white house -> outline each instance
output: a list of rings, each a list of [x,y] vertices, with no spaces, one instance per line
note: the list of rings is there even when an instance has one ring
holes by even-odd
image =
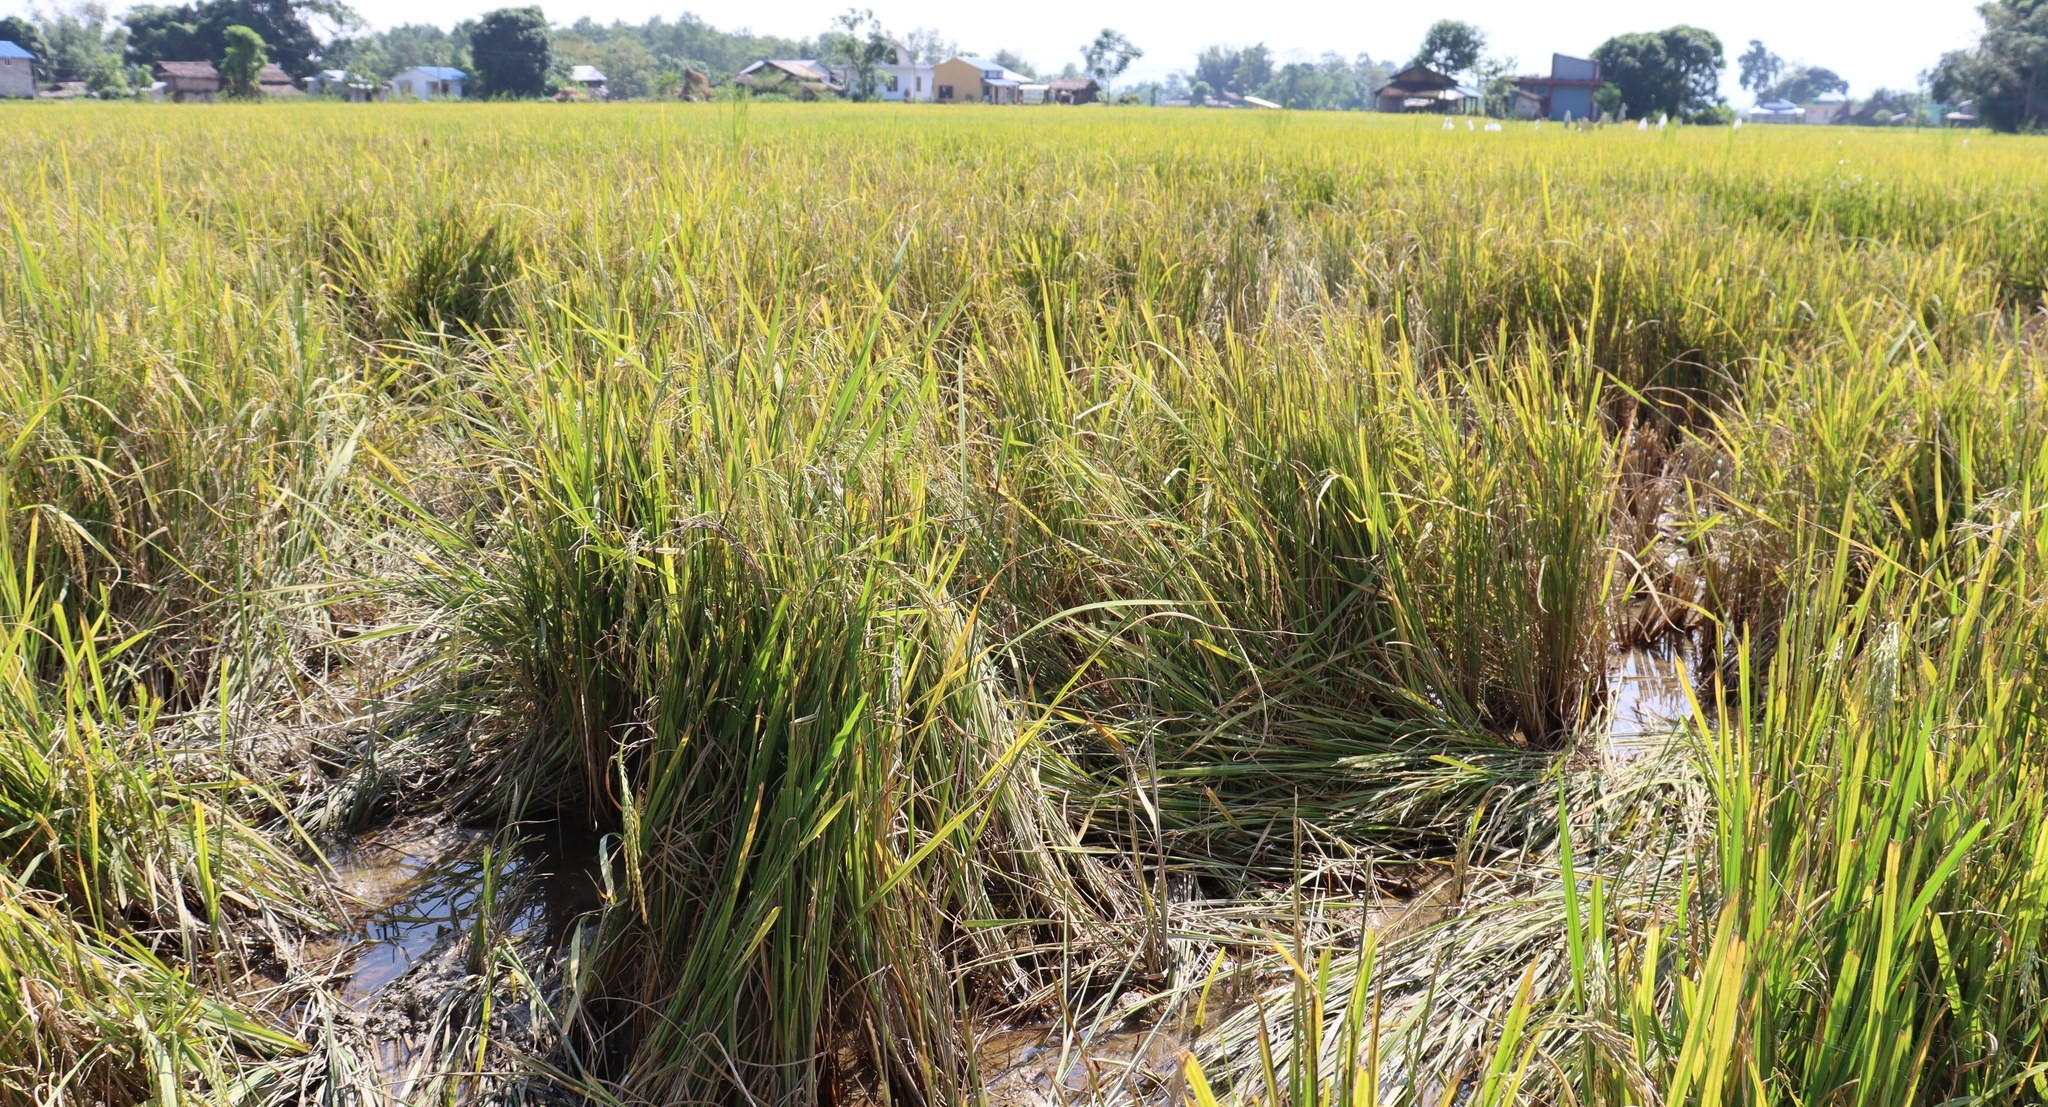
[[[934,66],[916,64],[898,60],[897,64],[877,64],[876,71],[879,100],[903,102],[931,102],[934,97]]]
[[[0,98],[17,97],[33,98],[36,92],[32,70],[35,56],[14,42],[0,40]]]
[[[388,82],[393,94],[420,99],[461,99],[463,86],[467,79],[466,74],[454,68],[437,66],[417,66],[398,73]]]

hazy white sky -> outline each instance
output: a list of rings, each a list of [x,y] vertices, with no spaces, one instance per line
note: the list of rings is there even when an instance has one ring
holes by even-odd
[[[1656,29],[1682,22],[1700,25],[1721,37],[1730,61],[1723,92],[1740,105],[1733,60],[1753,37],[1787,59],[1832,67],[1850,81],[1852,97],[1882,86],[1907,87],[1945,51],[1970,44],[1979,25],[1974,0],[1935,0],[1843,6],[1802,0],[1450,0],[1442,6],[1374,0],[1346,3],[1305,0],[915,0],[857,0],[893,31],[934,27],[972,53],[1013,48],[1037,66],[1055,68],[1078,55],[1080,46],[1105,25],[1123,31],[1147,52],[1125,79],[1147,79],[1186,67],[1205,44],[1266,42],[1278,61],[1310,59],[1326,51],[1396,60],[1410,57],[1428,23],[1443,16],[1474,21],[1488,34],[1492,53],[1516,57],[1523,72],[1546,68],[1551,51],[1584,54],[1613,33]],[[537,0],[555,23],[584,17],[635,21],[693,11],[715,25],[797,37],[815,35],[854,0]],[[375,27],[404,22],[452,23],[512,0],[351,0]],[[0,12],[27,8],[27,0],[0,0]]]

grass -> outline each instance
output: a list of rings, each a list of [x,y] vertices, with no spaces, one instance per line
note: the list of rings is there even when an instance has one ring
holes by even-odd
[[[998,1076],[980,1044],[1001,1028],[1049,1027],[1075,1048],[1127,1031],[1186,1053],[1144,1087],[1206,1103],[1996,1103],[2047,1100],[2042,680],[2048,192],[2031,139],[1837,129],[1444,131],[1407,120],[1285,113],[931,111],[809,106],[348,106],[8,107],[24,153],[0,170],[13,263],[0,268],[0,880],[0,1102],[376,1101],[378,1044],[304,951],[343,911],[319,862],[336,835],[399,815],[597,830],[610,894],[582,928],[537,947],[505,926],[493,865],[401,1093],[415,1102],[975,1102]],[[1656,756],[1622,763],[1602,749],[1619,650],[1684,637],[1698,709]],[[1085,1101],[1141,1097],[1132,1080],[1091,1080]]]

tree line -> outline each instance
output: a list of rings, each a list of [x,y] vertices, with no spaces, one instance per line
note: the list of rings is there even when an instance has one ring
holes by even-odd
[[[639,97],[672,94],[692,69],[720,82],[762,57],[816,57],[845,67],[854,99],[876,94],[875,67],[902,54],[927,65],[959,53],[958,44],[929,28],[892,35],[868,10],[850,10],[815,37],[795,38],[722,30],[691,14],[636,23],[582,19],[564,26],[551,25],[538,7],[503,8],[446,29],[418,23],[371,31],[342,0],[191,0],[177,4],[143,3],[115,17],[101,0],[86,0],[71,7],[0,18],[0,36],[36,53],[42,80],[83,82],[95,93],[118,94],[147,79],[146,67],[156,60],[204,60],[241,69],[255,55],[297,78],[328,67],[380,79],[415,65],[445,65],[471,73],[476,93],[489,96],[538,96],[554,90],[572,62],[601,68],[614,96]],[[1926,114],[1934,101],[1973,103],[1984,122],[2007,131],[2048,127],[2048,0],[1990,0],[1978,9],[1985,25],[1976,46],[1943,55],[1914,90],[1878,90],[1868,99],[1890,113]],[[1277,62],[1267,44],[1208,46],[1185,68],[1125,90],[1124,100],[1157,104],[1257,97],[1302,110],[1371,110],[1376,93],[1402,64],[1329,51],[1314,61]],[[1734,114],[1717,90],[1726,62],[1721,40],[1704,29],[1681,24],[1659,31],[1616,35],[1589,52],[1607,82],[1595,99],[1604,111],[1712,122]],[[1480,94],[1489,114],[1509,114],[1518,60],[1489,53],[1484,32],[1472,23],[1444,19],[1431,26],[1409,62],[1460,76]],[[1736,60],[1740,87],[1762,100],[1805,101],[1849,88],[1833,69],[1785,60],[1755,39]],[[1059,68],[1040,68],[1010,49],[989,52],[997,63],[1033,77],[1093,75],[1108,85],[1144,53],[1123,34],[1106,28]]]

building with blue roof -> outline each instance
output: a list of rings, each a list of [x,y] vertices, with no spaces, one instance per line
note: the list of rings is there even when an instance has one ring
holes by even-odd
[[[33,71],[33,65],[37,58],[30,52],[12,41],[0,40],[0,98],[33,98],[36,90]]]
[[[467,76],[462,70],[443,66],[415,66],[399,73],[390,79],[389,85],[394,95],[424,100],[431,99],[461,99]]]

